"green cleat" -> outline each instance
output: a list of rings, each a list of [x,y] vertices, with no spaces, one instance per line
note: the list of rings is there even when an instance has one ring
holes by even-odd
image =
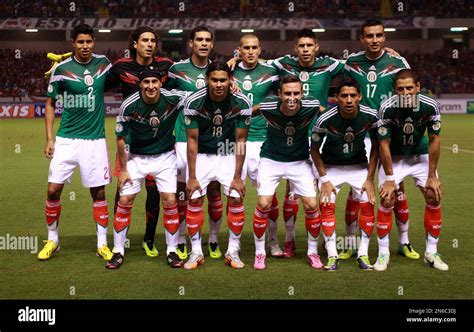
[[[219,246],[217,242],[210,242],[208,248],[210,257],[216,259],[221,258],[222,256],[222,254],[220,250]]]
[[[410,243],[406,243],[404,244],[400,244],[398,248],[398,254],[406,257],[412,259],[419,259],[420,257],[420,256],[413,248]]]
[[[368,271],[373,270],[373,266],[370,263],[369,257],[365,255],[366,256],[361,256],[357,258],[357,263],[360,269]]]
[[[177,254],[181,260],[184,260],[188,258],[188,254],[186,244],[184,243],[180,243],[177,248],[176,251]]]
[[[142,244],[142,246],[145,252],[148,257],[156,257],[160,254],[159,253],[153,242],[149,241],[144,241]]]
[[[346,249],[342,251],[341,251],[338,256],[339,256],[339,259],[346,260],[351,258],[352,257],[356,256],[357,252],[357,250],[353,249]]]
[[[337,271],[338,267],[338,258],[335,256],[331,256],[333,257],[329,257],[328,260],[327,264],[324,266],[324,270],[330,272]]]

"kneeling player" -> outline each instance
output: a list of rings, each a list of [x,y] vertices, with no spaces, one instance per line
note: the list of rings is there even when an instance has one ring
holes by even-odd
[[[322,228],[328,254],[328,262],[324,269],[330,271],[337,270],[338,260],[335,229],[336,225],[335,212],[336,196],[345,182],[351,186],[353,198],[359,202],[361,211],[360,222],[361,244],[359,248],[357,261],[361,269],[372,270],[368,255],[368,247],[374,224],[374,211],[375,197],[373,180],[378,160],[378,147],[376,139],[377,112],[365,106],[359,104],[362,98],[358,84],[352,80],[344,80],[336,89],[337,106],[323,113],[317,120],[312,133],[311,155],[320,177],[318,183],[320,192]],[[371,135],[372,145],[370,155],[370,161],[367,170],[367,160],[365,149],[364,139],[367,132]],[[319,150],[322,140],[326,135],[326,139],[320,156]]]
[[[426,250],[424,256],[425,264],[438,270],[447,271],[449,266],[443,262],[437,250],[437,246],[442,222],[440,202],[441,198],[441,186],[437,173],[437,168],[440,152],[440,135],[441,119],[438,104],[434,99],[420,93],[420,85],[417,74],[407,68],[398,73],[395,81],[397,94],[382,104],[378,114],[380,119],[378,133],[380,148],[380,156],[383,167],[379,173],[379,184],[381,188],[381,203],[377,217],[377,227],[379,250],[377,262],[374,266],[375,271],[385,271],[389,263],[389,234],[392,227],[392,219],[391,215],[395,200],[395,193],[400,183],[408,176],[413,177],[425,200],[424,224],[426,233]],[[424,135],[427,129],[429,143]]]
[[[116,126],[117,147],[120,164],[119,184],[120,192],[120,198],[114,220],[114,255],[106,264],[107,269],[118,269],[124,261],[124,247],[126,236],[131,220],[131,210],[136,196],[140,191],[147,174],[153,175],[160,192],[164,211],[163,222],[165,230],[167,249],[167,262],[172,267],[181,267],[183,262],[176,253],[178,238],[179,221],[176,200],[176,154],[174,150],[175,139],[172,133],[178,112],[176,106],[185,94],[175,90],[172,92],[162,89],[160,80],[163,73],[147,69],[140,74],[140,82],[141,91],[133,94],[124,101],[121,107]],[[128,156],[125,147],[125,139],[129,135],[129,145],[130,153]]]
[[[316,193],[313,182],[314,178],[308,157],[309,145],[307,135],[309,125],[319,110],[319,101],[311,98],[303,98],[302,82],[294,76],[287,76],[281,80],[279,97],[269,97],[260,104],[260,112],[268,123],[267,136],[261,150],[257,179],[258,203],[254,213],[254,237],[256,249],[254,268],[258,270],[266,269],[265,232],[268,225],[268,218],[275,190],[282,178],[286,178],[293,184],[294,192],[300,196],[304,206],[306,225],[308,232],[308,250],[307,255],[310,266],[314,268],[322,268],[322,264],[317,253],[317,240],[320,228],[320,218],[317,206]]]

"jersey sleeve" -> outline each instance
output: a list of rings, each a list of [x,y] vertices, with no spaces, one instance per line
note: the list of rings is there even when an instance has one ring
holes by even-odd
[[[63,93],[63,77],[62,72],[60,68],[56,67],[53,71],[50,78],[49,84],[47,90],[46,96],[51,98],[56,99],[57,96]]]
[[[430,105],[430,109],[427,128],[428,134],[430,134],[439,135],[441,130],[441,117],[439,109],[439,103],[435,101],[434,102],[429,104]]]
[[[174,89],[170,90],[164,89],[162,88],[160,93],[164,95],[167,99],[168,102],[172,105],[178,105],[191,93]]]
[[[169,90],[173,89],[177,89],[179,86],[177,77],[176,73],[176,69],[175,65],[172,65],[169,69],[167,79],[165,84],[164,85],[165,88]]]
[[[199,115],[198,111],[195,109],[194,102],[193,104],[189,97],[188,96],[183,102],[182,106],[181,106],[184,118],[184,122],[186,130],[187,129],[195,129],[199,127],[198,119]]]
[[[320,116],[317,116],[316,120],[315,118],[315,123],[312,129],[311,136],[311,143],[317,145],[315,146],[320,147],[327,133],[327,129],[325,127],[325,122],[323,121],[319,121]]]
[[[119,114],[116,119],[116,124],[115,133],[117,137],[128,137],[130,129],[129,125],[130,117],[130,108],[132,107],[133,103],[130,105],[127,98],[122,104],[120,108]]]
[[[330,59],[334,62],[329,67],[331,79],[338,75],[344,71],[345,67],[344,63],[339,60],[335,59],[331,57]]]
[[[381,108],[379,111],[379,116],[378,114],[379,119],[377,123],[377,138],[378,140],[382,140],[391,139],[391,127],[392,121],[391,117],[392,109],[384,106],[383,104]]]
[[[105,91],[115,88],[119,86],[121,82],[120,80],[119,65],[115,64],[114,64],[109,71],[109,72],[106,78],[105,89]]]

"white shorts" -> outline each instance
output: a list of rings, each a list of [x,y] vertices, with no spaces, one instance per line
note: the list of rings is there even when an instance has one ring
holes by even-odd
[[[187,165],[187,143],[185,142],[177,142],[176,141],[175,146],[177,161],[177,181],[180,182],[185,183],[186,181]]]
[[[148,174],[154,177],[159,192],[168,193],[176,193],[177,184],[176,175],[176,154],[174,150],[155,155],[148,155],[130,154],[127,163],[127,170],[132,180],[132,183],[127,182],[123,187],[120,193],[121,196],[128,195],[132,195],[140,192],[141,186]]]
[[[241,197],[235,190],[230,191],[230,186],[234,177],[236,164],[235,155],[219,155],[198,153],[196,160],[196,177],[201,187],[201,191],[195,191],[192,195],[191,200],[206,195],[207,189],[210,182],[215,181],[219,182],[224,188],[224,194],[231,197]],[[187,174],[186,179],[189,179],[188,169],[186,173]],[[245,181],[245,178],[241,179]]]
[[[370,162],[370,155],[372,144],[370,137],[365,136],[364,142],[366,154],[367,160],[369,164]]]
[[[352,190],[352,199],[363,202],[368,202],[367,192],[361,193],[362,184],[363,185],[367,178],[368,171],[367,164],[358,164],[356,165],[326,165],[326,175],[330,181],[336,189],[337,193],[341,190],[342,186],[346,183],[351,186]],[[333,192],[331,195],[331,203],[336,203],[336,196]],[[318,186],[320,191],[322,185],[321,181],[318,181]]]
[[[259,196],[272,196],[282,178],[289,180],[291,184],[291,192],[300,196],[315,197],[316,193],[314,185],[314,178],[311,166],[311,162],[307,160],[291,162],[280,162],[265,158],[261,158],[259,164],[257,182],[257,190]]]
[[[260,153],[263,142],[246,142],[246,156],[243,168],[243,176],[248,176],[250,179],[254,188],[257,184],[257,179],[258,169],[260,158]]]
[[[398,186],[405,178],[409,176],[413,177],[416,185],[421,187],[425,187],[428,178],[429,164],[429,154],[422,154],[424,155],[402,156],[392,156],[392,161],[393,173],[395,177],[395,182]],[[381,187],[385,181],[385,174],[384,170],[381,165],[379,168],[379,187]]]
[[[87,140],[85,139],[73,139],[60,137],[56,137],[56,141],[54,147],[54,155],[50,163],[49,171],[48,182],[63,184],[66,182],[70,182],[75,168],[79,166],[83,186],[87,188],[91,188],[103,186],[109,184],[111,179],[106,139]]]

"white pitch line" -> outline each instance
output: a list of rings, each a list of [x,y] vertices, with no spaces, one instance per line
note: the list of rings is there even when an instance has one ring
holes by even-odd
[[[457,151],[462,152],[474,154],[474,151],[465,149],[459,149],[458,147]],[[452,152],[453,148],[453,147],[442,146],[443,149],[451,150]]]

